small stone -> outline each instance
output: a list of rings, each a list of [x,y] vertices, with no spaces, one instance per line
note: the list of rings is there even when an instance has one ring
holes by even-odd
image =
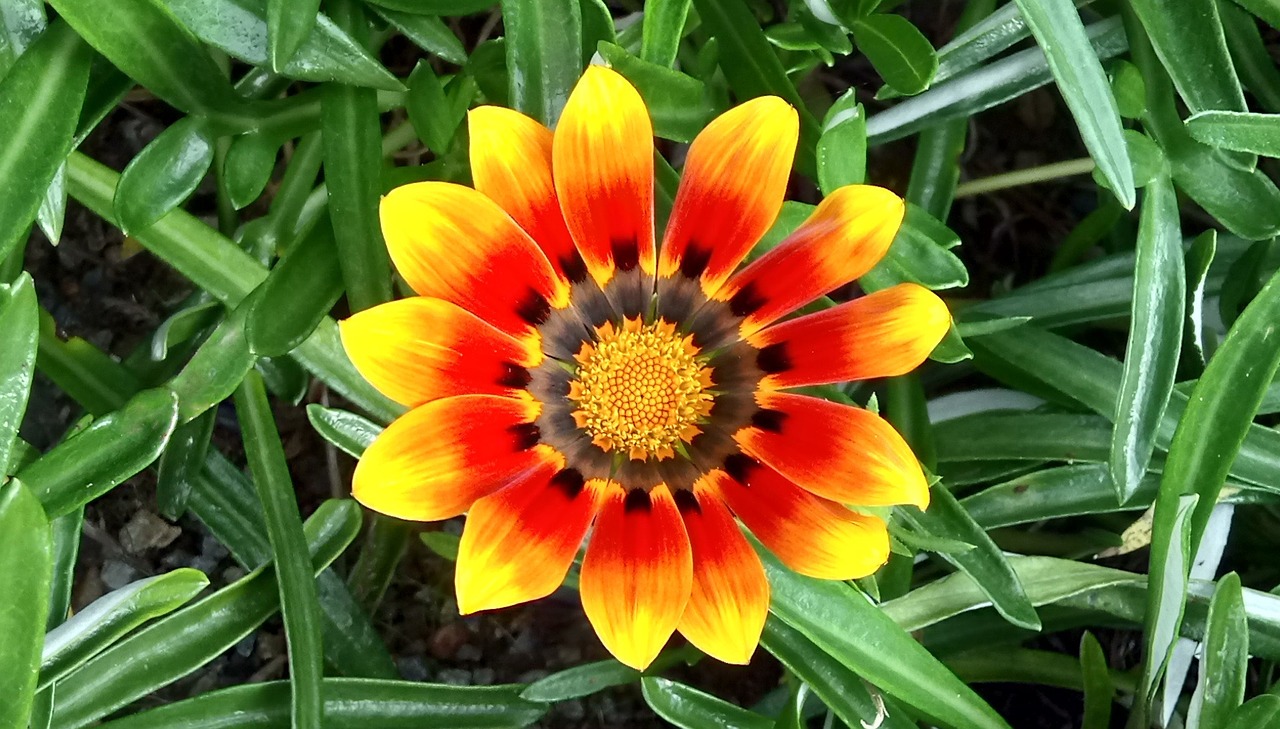
[[[580,721],[586,717],[586,710],[582,700],[576,700],[564,701],[555,704],[552,710],[553,715],[560,717],[568,721]]]
[[[151,512],[143,510],[136,512],[126,525],[120,531],[119,540],[123,549],[130,554],[139,555],[149,550],[168,546],[182,533],[180,528],[165,521]]]
[[[516,683],[531,684],[544,678],[550,675],[550,672],[544,669],[533,669],[520,674],[516,679]]]
[[[464,662],[477,662],[481,660],[482,656],[481,650],[475,645],[469,643],[463,645],[458,648],[455,654],[456,660]]]
[[[224,580],[228,583],[233,583],[244,577],[246,573],[245,570],[237,565],[233,565],[225,569],[222,574]]]
[[[472,675],[470,671],[459,669],[443,669],[438,673],[437,678],[439,682],[450,685],[456,685],[461,686],[470,685],[472,681]]]
[[[117,590],[134,581],[138,575],[138,571],[126,563],[115,560],[108,560],[104,564],[100,575],[102,582],[108,590]]]
[[[466,644],[470,637],[470,633],[462,623],[453,622],[445,624],[435,631],[431,638],[430,647],[430,654],[438,660],[449,660],[455,657],[460,649]]]
[[[488,685],[493,684],[496,679],[496,671],[491,668],[483,667],[476,669],[473,673],[473,680],[476,685]]]
[[[425,660],[419,656],[400,657],[396,662],[399,672],[404,679],[409,681],[424,682],[428,680],[429,676],[429,672]]]
[[[220,560],[228,556],[229,552],[223,544],[211,535],[205,535],[201,541],[201,551],[202,555],[215,560]]]

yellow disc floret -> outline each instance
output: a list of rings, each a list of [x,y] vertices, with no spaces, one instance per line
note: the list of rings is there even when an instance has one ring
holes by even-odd
[[[578,426],[588,433],[596,445],[607,451],[620,450],[634,460],[672,458],[677,443],[687,442],[701,431],[698,425],[711,409],[711,370],[705,367],[691,336],[678,336],[674,325],[663,320],[647,325],[638,318],[625,320],[621,330],[608,323],[596,328],[597,342],[586,342],[575,356],[578,363],[576,379],[571,382],[569,397],[579,405],[573,416]]]

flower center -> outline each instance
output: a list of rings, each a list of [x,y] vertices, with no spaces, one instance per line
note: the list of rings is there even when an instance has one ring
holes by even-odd
[[[710,392],[711,370],[703,365],[691,336],[681,337],[675,331],[675,325],[662,320],[647,325],[637,318],[626,320],[620,330],[608,323],[596,328],[597,342],[585,342],[575,357],[579,364],[576,379],[571,382],[569,397],[579,405],[573,416],[578,426],[591,435],[595,444],[606,451],[622,450],[633,460],[672,458],[680,441],[687,442],[702,431],[697,424],[710,412],[713,398]]]

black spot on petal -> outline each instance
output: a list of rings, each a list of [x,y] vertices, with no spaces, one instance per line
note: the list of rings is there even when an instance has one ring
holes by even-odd
[[[584,489],[585,481],[584,477],[577,469],[567,468],[559,471],[551,480],[550,485],[554,488],[558,489],[563,492],[566,497],[571,500],[576,498]]]
[[[778,342],[766,346],[757,353],[757,365],[765,374],[773,374],[786,371],[792,368],[792,363],[788,354],[785,342]]]
[[[550,304],[542,294],[530,288],[522,298],[516,303],[516,311],[519,317],[533,326],[538,326],[545,322],[550,314],[551,310]]]
[[[537,445],[541,439],[541,435],[539,427],[534,423],[524,423],[508,427],[508,431],[513,437],[517,450],[524,451],[532,448]]]
[[[711,255],[711,250],[700,245],[693,241],[689,241],[680,262],[680,273],[690,279],[696,279],[700,277],[709,263]]]
[[[752,416],[751,423],[752,426],[771,432],[780,433],[784,422],[786,418],[786,413],[779,411],[765,408],[759,410]]]
[[[569,253],[561,257],[559,261],[561,268],[568,280],[573,283],[580,283],[585,280],[588,272],[584,261],[579,253],[575,249]]]
[[[701,507],[697,498],[691,490],[685,489],[676,489],[673,494],[673,498],[678,509],[683,513],[701,513]]]
[[[745,286],[734,294],[729,301],[730,310],[735,316],[746,317],[757,311],[766,303],[766,299],[758,290],[753,282],[749,282]]]
[[[624,513],[630,513],[637,511],[649,512],[652,507],[650,496],[646,490],[639,488],[629,490],[624,499]]]
[[[615,264],[620,271],[626,272],[635,269],[639,263],[639,253],[637,239],[633,238],[619,238],[611,241],[611,247]]]
[[[749,484],[750,475],[752,471],[759,467],[760,464],[752,458],[741,453],[734,453],[725,457],[723,467],[725,472],[732,478],[740,484],[745,486]]]
[[[524,367],[511,362],[504,362],[500,365],[501,369],[497,380],[497,384],[507,387],[523,389],[529,385],[532,379],[530,372]]]

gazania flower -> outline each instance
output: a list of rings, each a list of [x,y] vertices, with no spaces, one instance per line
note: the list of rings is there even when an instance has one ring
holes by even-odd
[[[344,344],[359,371],[386,395],[412,408],[371,444],[354,474],[353,495],[372,510],[408,520],[433,521],[468,513],[456,566],[457,603],[463,614],[503,607],[546,596],[560,585],[586,538],[579,589],[586,614],[605,645],[622,663],[645,668],[676,629],[701,650],[729,663],[748,662],[762,629],[770,596],[765,574],[737,519],[794,571],[819,578],[846,579],[869,575],[888,559],[889,541],[884,521],[844,506],[927,505],[929,491],[919,463],[895,429],[871,412],[788,391],[803,386],[903,374],[921,363],[949,326],[946,306],[930,291],[908,283],[794,319],[787,315],[866,272],[883,256],[902,221],[904,202],[883,188],[857,185],[836,190],[782,244],[745,266],[740,266],[780,211],[797,139],[797,112],[777,97],[756,98],[716,118],[689,147],[683,180],[660,246],[655,243],[653,135],[650,118],[637,90],[612,70],[592,66],[573,90],[554,134],[527,116],[494,106],[474,109],[469,118],[474,189],[436,181],[395,188],[381,202],[382,227],[394,265],[418,296],[359,312],[341,324]]]

